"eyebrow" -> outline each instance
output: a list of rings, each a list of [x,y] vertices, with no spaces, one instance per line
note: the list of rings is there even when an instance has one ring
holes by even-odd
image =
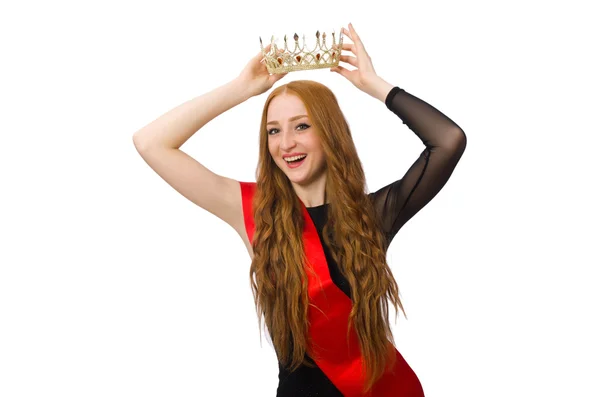
[[[307,115],[298,115],[293,117],[292,117],[287,121],[293,121],[301,118],[308,117]],[[267,124],[267,125],[272,124],[280,124],[276,121],[269,121]]]

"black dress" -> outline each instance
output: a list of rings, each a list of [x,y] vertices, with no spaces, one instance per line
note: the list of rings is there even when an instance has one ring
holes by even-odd
[[[417,136],[426,147],[402,178],[397,180],[369,195],[383,224],[383,232],[386,237],[386,251],[394,237],[403,225],[436,196],[449,179],[466,147],[466,136],[460,127],[442,113],[429,104],[398,87],[394,87],[388,94],[385,101],[386,106],[400,118]],[[292,372],[287,371],[283,365],[279,362],[279,382],[277,390],[277,397],[343,397],[343,395],[316,365],[312,368],[304,365]],[[351,298],[350,285],[341,273],[323,240],[322,230],[327,218],[329,204],[306,208],[314,223],[320,237],[332,280],[347,296]],[[308,360],[314,364],[310,357],[306,356]]]

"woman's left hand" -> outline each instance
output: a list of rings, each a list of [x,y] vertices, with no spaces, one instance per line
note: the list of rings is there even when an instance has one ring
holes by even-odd
[[[360,38],[350,22],[348,30],[342,27],[342,32],[354,42],[352,43],[342,43],[342,50],[347,50],[352,52],[356,56],[348,55],[340,55],[340,62],[343,61],[357,68],[351,71],[341,66],[331,68],[330,71],[339,73],[351,82],[356,87],[372,96],[376,96],[376,86],[381,79],[375,72],[371,59],[366,50]]]

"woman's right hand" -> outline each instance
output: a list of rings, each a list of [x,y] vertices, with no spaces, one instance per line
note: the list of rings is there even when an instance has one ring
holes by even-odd
[[[238,77],[239,80],[242,81],[247,90],[248,93],[252,96],[260,95],[270,89],[274,84],[276,82],[289,73],[276,74],[270,75],[263,60],[263,55],[261,51],[249,61]],[[268,44],[265,48],[265,52],[270,51],[271,44]],[[279,53],[283,51],[283,49],[279,49]]]

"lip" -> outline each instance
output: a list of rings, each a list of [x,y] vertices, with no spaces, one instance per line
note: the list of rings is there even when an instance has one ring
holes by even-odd
[[[297,153],[285,154],[282,156],[284,159],[290,157],[292,157],[300,155],[304,155],[307,153],[301,153],[295,152]]]
[[[298,162],[294,163],[288,163],[288,162],[284,160],[288,168],[293,169],[300,167],[305,162],[306,158],[305,156],[305,158]]]

